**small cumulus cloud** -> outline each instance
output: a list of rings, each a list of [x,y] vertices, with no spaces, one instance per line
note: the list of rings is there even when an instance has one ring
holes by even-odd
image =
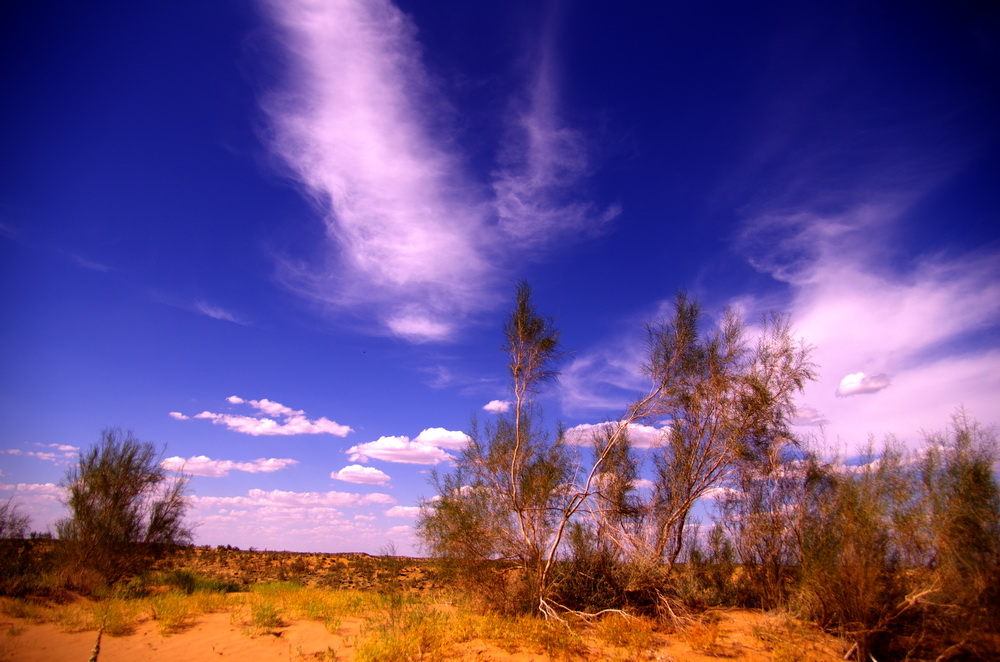
[[[53,448],[64,453],[73,454],[81,449],[78,447],[72,445],[53,443],[45,444],[37,443],[32,444],[38,447]]]
[[[216,424],[223,425],[233,431],[256,436],[312,434],[328,434],[343,437],[353,431],[349,426],[339,424],[324,417],[313,420],[308,419],[303,410],[295,410],[280,403],[266,399],[245,401],[237,396],[231,396],[226,400],[232,404],[248,404],[262,414],[257,416],[240,415],[207,411],[194,415],[195,419],[209,420]],[[177,412],[171,412],[172,417],[187,421],[189,417]]]
[[[40,444],[34,444],[35,446],[56,448],[59,452],[45,451],[35,451],[16,449],[10,449],[0,450],[0,453],[18,456],[30,457],[57,464],[68,464],[69,458],[73,458],[78,450],[76,447],[66,445],[50,444],[44,446]]]
[[[891,383],[889,377],[884,374],[870,376],[862,372],[849,374],[842,378],[836,391],[836,396],[841,397],[862,394],[869,394],[876,393],[888,387]]]
[[[352,446],[347,452],[351,460],[357,462],[365,462],[371,459],[376,459],[389,462],[413,464],[434,465],[451,462],[455,459],[439,447],[409,439],[405,436],[384,436],[375,441]]]
[[[169,412],[169,416],[177,420],[189,420],[189,416],[186,415],[180,412],[174,411]]]
[[[214,460],[204,455],[190,457],[186,459],[176,456],[164,459],[160,464],[167,470],[199,476],[212,477],[226,477],[230,471],[240,471],[250,473],[268,473],[278,471],[299,463],[297,460],[286,458],[260,458],[249,461]]]
[[[424,429],[414,440],[414,442],[451,450],[462,450],[468,443],[471,439],[466,433],[459,431],[451,431],[438,427]]]
[[[378,469],[355,464],[331,473],[330,477],[333,479],[356,484],[369,484],[384,485],[390,482],[391,477]]]
[[[493,413],[504,413],[510,410],[512,403],[506,400],[492,400],[482,407],[483,410]]]
[[[410,518],[415,518],[420,515],[422,509],[418,506],[395,506],[387,510],[386,510],[384,514],[389,517]]]

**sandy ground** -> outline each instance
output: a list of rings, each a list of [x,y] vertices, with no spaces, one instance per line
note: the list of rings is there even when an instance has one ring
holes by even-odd
[[[100,662],[152,662],[162,660],[189,662],[206,662],[210,660],[239,660],[243,662],[260,662],[320,659],[332,648],[336,653],[336,660],[353,660],[350,642],[361,622],[345,622],[338,635],[329,634],[321,622],[296,622],[277,631],[275,635],[268,634],[252,637],[244,633],[242,626],[232,624],[229,612],[200,615],[194,624],[181,632],[168,636],[160,635],[155,622],[147,621],[139,625],[135,633],[122,637],[102,636]],[[0,625],[0,659],[30,662],[85,661],[89,659],[96,639],[96,632],[66,633],[55,624],[32,624],[6,617]]]
[[[206,662],[210,660],[238,660],[242,662],[293,662],[311,660],[354,660],[353,644],[361,626],[359,619],[345,619],[337,634],[330,634],[320,622],[296,621],[270,634],[249,636],[241,625],[232,623],[229,612],[201,615],[190,627],[174,635],[162,636],[153,621],[142,622],[133,634],[122,637],[104,636],[101,643],[100,662],[155,662],[159,661]],[[762,625],[767,616],[758,612],[732,611],[721,613],[712,643],[706,650],[704,637],[699,641],[698,634],[657,635],[651,650],[627,652],[598,646],[591,642],[589,653],[578,658],[587,660],[678,660],[702,661],[734,659],[750,662],[772,660],[777,649],[753,636],[754,628]],[[97,638],[95,632],[67,633],[54,624],[35,624],[4,616],[0,621],[0,660],[35,662],[87,661]],[[550,660],[545,653],[507,652],[494,643],[476,639],[456,646],[450,659],[489,662],[522,662]],[[842,659],[835,640],[813,634],[796,643],[794,659],[822,662]]]

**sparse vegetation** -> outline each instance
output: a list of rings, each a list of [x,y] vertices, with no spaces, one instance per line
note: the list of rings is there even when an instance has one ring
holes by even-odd
[[[533,308],[528,287],[522,284],[504,332],[514,405],[510,414],[471,430],[472,440],[452,473],[435,475],[438,498],[427,502],[417,528],[435,559],[403,559],[388,545],[378,558],[363,554],[318,555],[186,546],[184,479],[168,482],[151,446],[117,430],[108,430],[67,474],[71,517],[58,525],[59,540],[23,539],[29,523],[10,500],[0,508],[2,556],[0,615],[18,621],[0,624],[15,639],[31,623],[55,623],[68,632],[96,630],[110,637],[127,636],[150,619],[163,637],[181,634],[205,614],[227,610],[232,627],[250,637],[276,636],[302,620],[322,623],[332,642],[309,659],[335,659],[343,646],[359,661],[456,659],[493,650],[544,655],[549,659],[648,659],[659,646],[680,645],[705,656],[736,657],[747,647],[778,660],[993,659],[1000,654],[1000,492],[994,471],[998,458],[997,435],[959,412],[945,431],[930,434],[916,453],[889,439],[848,464],[806,448],[791,433],[792,398],[813,375],[808,349],[793,340],[787,319],[775,315],[762,322],[756,344],[749,343],[746,323],[727,312],[716,332],[704,333],[698,306],[681,295],[670,320],[650,328],[649,390],[616,421],[597,427],[586,448],[569,444],[561,427],[547,436],[534,395],[555,376],[560,336]],[[642,456],[632,445],[631,424],[665,423],[661,440]],[[710,499],[714,505],[704,526],[691,518],[693,505]],[[757,621],[736,623],[732,610],[756,610]],[[640,475],[654,475],[650,490],[637,489]],[[67,594],[66,585],[87,597]]]
[[[755,344],[748,341],[746,323],[728,311],[714,333],[703,332],[699,305],[679,295],[671,320],[650,327],[649,392],[593,436],[590,464],[567,443],[561,430],[548,439],[531,396],[555,375],[559,333],[532,308],[528,287],[521,285],[505,331],[514,405],[511,414],[481,428],[473,421],[472,441],[453,472],[433,477],[437,496],[426,503],[417,527],[424,542],[466,590],[478,594],[480,605],[512,613],[538,612],[556,622],[609,610],[664,615],[699,650],[720,655],[715,621],[698,613],[708,607],[746,607],[790,610],[849,640],[856,659],[996,655],[1000,596],[1000,494],[994,474],[997,436],[959,414],[947,433],[930,435],[920,453],[909,453],[891,439],[849,466],[808,451],[792,433],[793,398],[814,375],[808,349],[793,339],[788,319],[776,314],[762,320]],[[631,446],[629,425],[667,421],[663,438],[641,457]],[[690,512],[697,501],[711,495],[716,504],[714,527],[691,528]],[[654,478],[647,497],[635,488],[643,461],[652,462]]]

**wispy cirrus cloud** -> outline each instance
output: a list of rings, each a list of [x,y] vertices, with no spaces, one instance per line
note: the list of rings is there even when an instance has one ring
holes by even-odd
[[[508,138],[499,148],[498,165],[488,177],[471,171],[451,128],[451,112],[425,67],[416,25],[389,0],[354,0],[319,4],[303,0],[263,1],[288,60],[281,82],[264,97],[263,106],[272,127],[271,147],[324,213],[328,242],[326,250],[311,263],[286,258],[279,263],[279,279],[302,295],[339,308],[347,307],[374,318],[384,331],[416,342],[447,339],[471,315],[493,306],[499,300],[496,289],[513,254],[550,245],[554,238],[600,226],[617,214],[617,209],[596,210],[578,189],[589,170],[582,133],[567,127],[558,117],[555,77],[546,58],[541,58],[525,103],[512,106]]]
[[[250,473],[268,473],[278,471],[299,463],[297,460],[286,458],[260,458],[249,461],[215,460],[203,455],[191,457],[187,459],[177,456],[164,459],[160,464],[167,470],[198,476],[213,477],[227,477],[230,471],[238,471]]]
[[[872,120],[856,109],[855,115],[829,122],[840,132],[816,134],[793,142],[771,141],[771,149],[754,174],[740,173],[756,187],[738,245],[753,266],[785,286],[787,306],[798,334],[814,347],[813,359],[821,367],[818,381],[807,386],[801,401],[801,425],[821,425],[829,443],[850,446],[862,445],[869,435],[895,434],[912,442],[924,430],[937,429],[948,421],[955,408],[964,405],[974,415],[996,423],[996,402],[1000,400],[1000,348],[983,339],[1000,327],[1000,256],[995,250],[952,247],[930,252],[907,251],[908,229],[924,198],[937,192],[982,149],[979,140],[962,136],[958,110],[935,117],[898,119],[892,132],[867,124]],[[776,134],[794,129],[795,121],[772,130]],[[813,118],[829,119],[826,113],[817,111]]]
[[[233,312],[216,305],[203,301],[195,301],[194,308],[197,312],[210,318],[222,321],[226,321],[242,325],[246,325],[246,321]]]
[[[280,403],[265,399],[246,401],[238,396],[231,396],[226,399],[232,405],[248,404],[262,415],[252,416],[204,411],[193,416],[188,416],[180,412],[169,412],[170,416],[177,420],[203,419],[224,426],[233,431],[256,436],[283,436],[305,434],[328,434],[343,437],[353,431],[351,427],[339,424],[324,417],[312,420],[308,419],[303,410],[295,410]]]
[[[572,232],[594,232],[619,215],[622,209],[616,204],[601,209],[576,191],[589,177],[592,166],[587,143],[581,132],[571,127],[559,117],[558,87],[551,36],[542,39],[534,78],[523,100],[512,103],[509,116],[507,136],[501,147],[498,167],[493,173],[492,185],[500,227],[514,242],[527,247],[543,246]]]
[[[634,333],[620,334],[575,355],[560,376],[558,386],[559,397],[564,411],[573,415],[617,417],[636,396],[649,388],[649,380],[643,375],[641,366],[646,359],[642,332],[642,322],[637,320],[634,324],[627,322],[622,327],[634,329]]]

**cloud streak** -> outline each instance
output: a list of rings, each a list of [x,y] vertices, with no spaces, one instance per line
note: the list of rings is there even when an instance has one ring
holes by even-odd
[[[295,491],[250,489],[245,496],[216,497],[212,496],[194,496],[190,499],[196,506],[213,508],[222,507],[230,508],[237,507],[272,508],[301,508],[310,507],[333,508],[356,507],[374,505],[394,505],[396,501],[389,495],[382,493],[359,494],[334,491],[320,492],[293,492]]]
[[[469,316],[493,306],[498,301],[495,290],[514,251],[547,246],[554,238],[600,226],[618,213],[616,207],[599,212],[576,191],[589,170],[581,134],[561,124],[556,111],[556,88],[551,68],[543,58],[523,109],[511,112],[508,138],[499,148],[498,164],[487,181],[469,170],[466,157],[458,151],[448,107],[425,67],[416,26],[388,0],[351,0],[321,4],[300,0],[263,2],[288,62],[281,84],[267,94],[262,104],[271,126],[271,147],[323,213],[328,241],[325,252],[310,263],[289,259],[279,261],[279,279],[300,294],[339,308],[349,308],[374,317],[383,331],[416,342],[448,339]]]

